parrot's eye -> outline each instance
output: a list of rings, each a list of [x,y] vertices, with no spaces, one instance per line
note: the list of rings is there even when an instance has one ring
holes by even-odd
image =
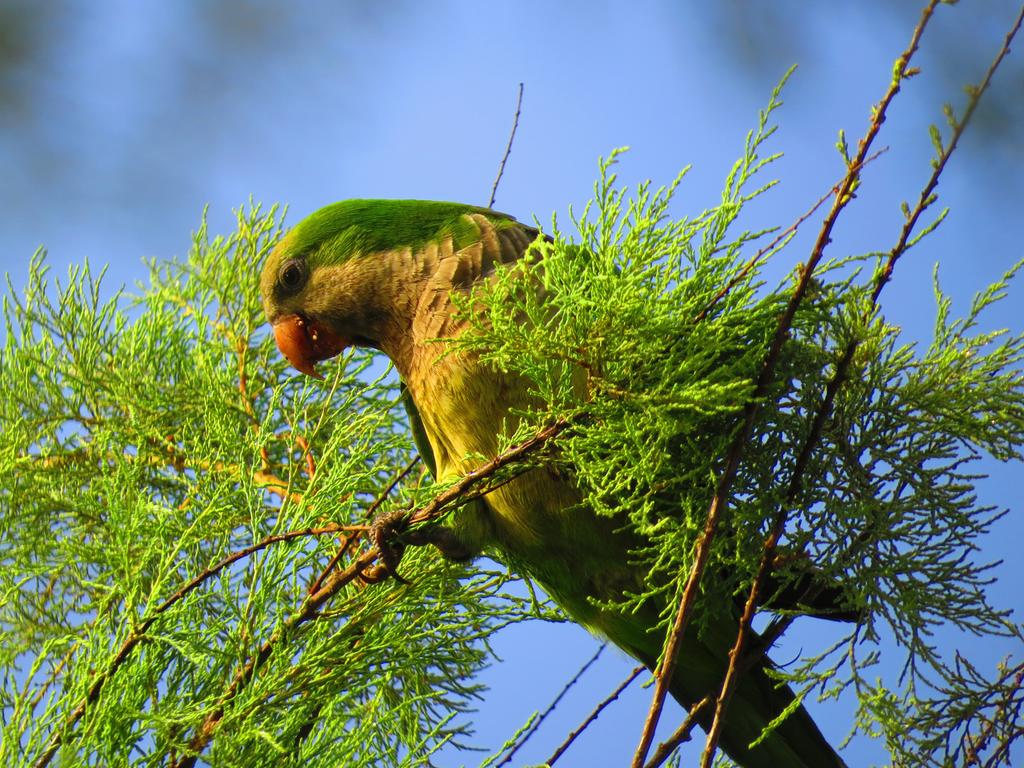
[[[290,260],[283,265],[279,274],[279,281],[282,287],[287,291],[291,292],[296,291],[303,285],[306,274],[304,263],[299,260]]]

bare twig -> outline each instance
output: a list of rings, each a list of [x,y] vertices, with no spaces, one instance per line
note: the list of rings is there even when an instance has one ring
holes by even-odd
[[[930,0],[912,36],[910,43],[898,61],[888,90],[873,111],[872,119],[865,135],[858,144],[857,154],[848,165],[847,173],[834,195],[832,208],[824,220],[809,259],[800,272],[797,284],[781,317],[768,350],[752,396],[745,406],[743,423],[731,446],[694,553],[694,559],[656,675],[655,689],[650,708],[633,761],[633,768],[640,768],[644,765],[661,713],[675,667],[677,654],[696,600],[697,589],[711,551],[711,546],[746,445],[762,401],[773,379],[775,367],[796,313],[808,289],[814,272],[821,259],[839,215],[853,197],[864,162],[885,118],[887,108],[900,89],[902,80],[908,76],[909,62],[918,46],[920,38],[939,0]],[[709,765],[716,746],[721,719],[717,716],[709,733],[701,765]]]
[[[568,735],[566,739],[544,763],[549,766],[553,765],[587,727],[596,720],[604,709],[618,698],[625,689],[647,668],[639,664],[631,673],[612,693],[596,706],[582,723]]]
[[[712,704],[712,695],[710,693],[689,708],[687,715],[673,734],[664,742],[659,745],[654,754],[644,768],[656,768],[666,761],[679,745],[689,740],[691,732],[697,724],[697,718],[701,711]]]
[[[1009,52],[1011,43],[1024,22],[1024,4],[1006,35],[1001,47],[989,67],[981,83],[967,89],[969,96],[962,120],[953,121],[951,137],[933,164],[933,171],[927,183],[921,192],[914,210],[905,220],[897,243],[890,252],[889,258],[872,294],[872,305],[876,303],[883,288],[890,278],[896,261],[908,247],[909,238],[920,216],[935,200],[933,193],[948,160],[955,150],[960,139],[982,96],[989,86],[993,75]]]
[[[411,525],[427,522],[441,515],[450,503],[461,498],[463,493],[482,480],[492,475],[500,469],[522,458],[557,435],[570,425],[569,417],[560,417],[551,424],[541,429],[531,437],[510,448],[500,455],[469,472],[423,507],[409,515],[407,522]]]
[[[511,131],[504,154],[502,158],[496,178],[493,184],[487,208],[492,208],[495,202],[497,189],[502,178],[506,163],[509,157],[518,125],[521,109],[524,88],[524,84],[521,81],[518,85],[518,93],[513,125]]]
[[[576,683],[589,668],[596,662],[607,647],[607,643],[602,643],[592,657],[582,665],[572,679],[568,681],[546,709],[532,724],[501,761],[495,765],[499,767],[510,763],[513,756],[536,732],[549,714],[553,711],[564,696]]]
[[[996,702],[992,715],[988,717],[981,717],[982,724],[978,733],[973,736],[969,733],[972,717],[964,724],[965,730],[960,744],[954,752],[954,756],[963,751],[963,766],[995,766],[1009,765],[1009,749],[1011,743],[1024,736],[1024,725],[1021,725],[1021,715],[1022,699],[1020,693],[1024,677],[1024,664],[1019,664],[1013,668],[1006,666],[998,682],[1006,687],[1004,692]],[[982,755],[988,746],[997,728],[1009,728],[1009,734],[1000,741],[982,764]],[[1006,681],[1013,679],[1007,686]]]

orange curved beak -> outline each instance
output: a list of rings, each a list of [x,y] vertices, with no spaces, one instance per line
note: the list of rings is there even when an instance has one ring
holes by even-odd
[[[324,377],[316,371],[315,363],[334,357],[345,349],[350,344],[329,329],[316,323],[312,323],[299,315],[293,314],[279,318],[273,325],[274,336],[277,347],[294,368],[305,374],[320,379]]]

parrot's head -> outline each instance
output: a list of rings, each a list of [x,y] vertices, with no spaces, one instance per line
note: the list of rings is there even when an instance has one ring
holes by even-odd
[[[346,297],[351,294],[339,269],[347,260],[334,242],[343,229],[334,225],[325,208],[304,220],[279,241],[264,264],[260,281],[260,287],[265,313],[272,327],[278,349],[296,369],[308,375],[321,378],[315,367],[317,363],[335,356],[356,340],[347,334],[352,322],[346,311]]]
[[[408,303],[420,297],[411,295],[416,274],[395,274],[400,266],[406,273],[418,271],[411,254],[427,243],[449,237],[455,249],[479,239],[479,229],[468,214],[481,213],[499,220],[514,222],[510,217],[485,209],[455,203],[409,200],[349,200],[331,204],[309,215],[283,237],[264,264],[260,284],[264,308],[280,351],[298,371],[317,377],[316,364],[337,355],[350,345],[370,346],[391,353],[408,331]],[[409,253],[409,258],[396,258]]]

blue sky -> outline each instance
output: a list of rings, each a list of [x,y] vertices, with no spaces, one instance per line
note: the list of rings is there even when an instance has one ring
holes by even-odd
[[[684,164],[694,166],[674,205],[681,215],[715,203],[726,174],[772,88],[790,64],[800,65],[785,91],[771,150],[786,153],[773,170],[782,183],[750,209],[745,228],[789,224],[840,177],[843,170],[833,146],[839,128],[858,139],[919,14],[917,3],[777,3],[573,2],[383,2],[375,4],[228,2],[216,4],[113,0],[94,4],[65,0],[42,9],[23,2],[12,33],[0,42],[0,266],[21,287],[33,249],[45,244],[56,273],[84,259],[109,264],[111,285],[146,277],[141,258],[183,256],[207,204],[212,231],[229,231],[232,209],[249,200],[288,203],[292,222],[328,202],[349,197],[412,197],[486,203],[510,127],[518,82],[526,83],[520,128],[494,207],[527,220],[549,218],[589,199],[598,157],[621,145],[632,146],[618,168],[623,180],[669,182]],[[1024,255],[1019,239],[1024,182],[1024,134],[1020,129],[1024,60],[1018,53],[995,80],[992,93],[942,180],[939,204],[953,210],[938,234],[906,256],[881,301],[886,314],[912,340],[929,341],[934,312],[930,272],[939,262],[941,283],[962,311],[974,294]],[[837,227],[830,256],[887,249],[898,235],[900,200],[913,200],[930,171],[929,122],[942,124],[941,103],[962,104],[960,86],[981,76],[1016,12],[1012,2],[993,0],[939,9],[917,62],[924,73],[905,84],[878,143],[891,149],[868,169],[859,198]],[[593,652],[596,641],[576,626],[537,625],[506,630],[494,642],[503,660],[484,675],[492,690],[477,716],[481,746],[496,747],[535,709],[542,709]],[[1024,536],[1018,468],[986,464],[985,499],[1013,509],[986,543],[983,559],[1007,558],[993,595],[998,605],[1020,611],[1024,569],[1014,553]],[[568,765],[620,765],[633,751],[650,695],[635,684],[561,762]],[[634,664],[611,648],[516,760],[542,760]],[[1022,328],[1024,289],[1021,285],[988,318],[989,327]],[[815,708],[815,716],[834,741],[845,735],[848,707]],[[856,742],[846,756],[852,766],[883,758],[875,744]],[[989,663],[1011,648],[950,639]],[[781,270],[807,257],[813,225],[793,245]],[[448,753],[445,765],[476,764],[476,756]],[[665,716],[671,731],[679,714],[674,708]]]

